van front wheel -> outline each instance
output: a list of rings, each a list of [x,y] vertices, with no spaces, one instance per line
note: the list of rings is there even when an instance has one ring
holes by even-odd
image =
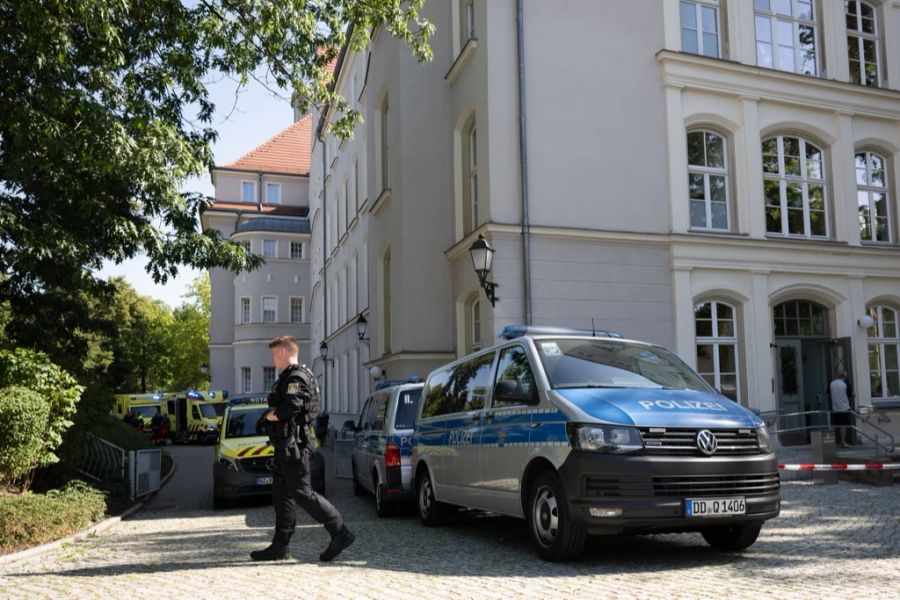
[[[738,551],[743,550],[750,546],[757,540],[762,526],[762,522],[750,522],[740,524],[712,526],[702,530],[702,535],[709,545],[720,550],[729,551]]]
[[[426,468],[418,478],[416,484],[417,511],[422,524],[428,526],[434,526],[441,525],[446,519],[446,506],[438,502],[435,498],[433,486],[428,470]]]
[[[583,550],[587,536],[583,528],[575,524],[569,511],[564,489],[558,476],[550,471],[544,471],[537,476],[530,489],[528,500],[528,509],[527,518],[531,537],[539,556],[545,560],[555,562],[571,560],[577,558]]]

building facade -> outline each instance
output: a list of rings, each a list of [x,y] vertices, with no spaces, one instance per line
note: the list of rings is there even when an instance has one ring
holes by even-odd
[[[353,139],[341,142],[328,134],[329,113],[318,124],[311,167],[314,347],[326,342],[329,356],[319,365],[332,387],[327,393],[332,413],[353,413],[374,370],[392,379],[418,374],[492,342],[504,324],[523,323],[608,329],[670,347],[731,399],[760,410],[824,410],[827,384],[836,370],[848,370],[861,406],[874,397],[900,396],[900,227],[896,180],[900,163],[900,5],[894,2],[850,0],[661,1],[629,3],[454,0],[426,4],[426,15],[436,26],[433,62],[418,65],[401,43],[377,31],[365,52],[345,54],[338,63],[335,84],[365,117]],[[491,279],[499,285],[493,307],[478,284],[467,249],[482,233],[496,251]],[[360,314],[368,321],[368,340],[360,342],[354,325]]]
[[[311,288],[309,258],[310,230],[308,217],[309,163],[312,117],[306,116],[238,160],[212,170],[215,200],[202,214],[202,227],[217,230],[221,237],[243,244],[250,251],[263,257],[266,263],[259,269],[238,274],[222,269],[210,270],[211,294],[210,366],[211,385],[234,394],[264,392],[271,388],[277,375],[268,347],[270,340],[281,335],[292,335],[300,341],[300,361],[308,365],[312,360],[308,304]]]

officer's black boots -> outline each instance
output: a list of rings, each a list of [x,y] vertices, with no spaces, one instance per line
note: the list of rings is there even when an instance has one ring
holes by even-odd
[[[332,560],[353,543],[355,539],[355,535],[344,526],[332,538],[328,547],[320,555],[320,561],[327,562]]]
[[[285,546],[279,546],[271,545],[264,549],[251,552],[250,555],[251,559],[255,561],[270,561],[285,560],[290,558],[289,548]]]

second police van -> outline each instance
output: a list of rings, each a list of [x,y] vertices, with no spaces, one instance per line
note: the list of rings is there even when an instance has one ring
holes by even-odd
[[[473,508],[525,519],[536,551],[544,560],[570,560],[580,555],[588,535],[699,531],[710,545],[725,550],[742,550],[755,542],[763,522],[780,514],[780,487],[777,463],[765,425],[756,414],[724,397],[672,353],[659,346],[627,340],[614,333],[511,326],[501,331],[502,344],[466,357],[429,374],[415,428],[414,473],[417,510],[423,525],[442,524],[451,506]]]

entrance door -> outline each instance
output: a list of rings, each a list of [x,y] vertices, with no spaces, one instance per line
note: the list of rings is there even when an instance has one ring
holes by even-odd
[[[789,413],[799,413],[805,411],[803,380],[802,344],[800,340],[780,340],[777,345],[776,364],[777,382],[780,402],[779,409],[782,414]],[[779,439],[783,445],[801,444],[805,443],[805,432],[801,430],[779,433]],[[781,418],[778,429],[793,429],[806,426],[804,416],[795,415]]]
[[[840,372],[847,372],[848,391],[851,395],[849,399],[852,410],[856,410],[857,403],[853,394],[853,385],[854,379],[852,365],[851,337],[846,337],[842,338],[828,340],[825,354],[826,360],[826,370],[827,378],[829,382]],[[850,428],[851,443],[857,443],[856,438],[856,432]],[[831,410],[830,398],[828,396],[826,410]]]

